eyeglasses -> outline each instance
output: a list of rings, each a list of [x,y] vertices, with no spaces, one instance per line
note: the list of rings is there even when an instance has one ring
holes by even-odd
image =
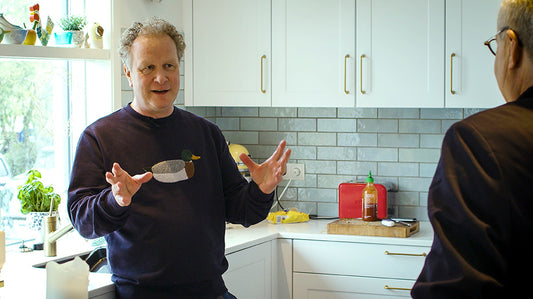
[[[493,37],[483,43],[489,48],[489,49],[492,54],[496,56],[497,48],[497,43],[496,39],[498,35],[505,31],[510,29],[510,27],[509,26],[505,26],[493,36]]]

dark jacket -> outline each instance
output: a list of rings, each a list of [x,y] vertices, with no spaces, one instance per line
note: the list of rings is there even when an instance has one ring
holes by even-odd
[[[530,276],[526,275],[533,265],[533,258],[529,242],[533,234],[533,86],[515,101],[474,115],[453,125],[446,134],[443,142],[440,161],[429,190],[428,201],[429,217],[435,233],[433,244],[422,271],[411,293],[414,298],[514,298],[529,293]]]

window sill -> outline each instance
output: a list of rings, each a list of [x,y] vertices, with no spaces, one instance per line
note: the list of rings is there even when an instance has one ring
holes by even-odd
[[[0,58],[25,59],[64,59],[87,60],[110,60],[110,49],[75,48],[43,46],[16,45],[8,44],[0,44]]]

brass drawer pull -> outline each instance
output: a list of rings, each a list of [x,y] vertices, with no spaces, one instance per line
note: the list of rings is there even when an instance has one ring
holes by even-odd
[[[262,55],[260,60],[261,64],[260,62],[261,70],[260,69],[261,73],[261,84],[260,88],[262,93],[266,93],[266,91],[263,87],[263,61],[267,58],[266,55]]]
[[[387,286],[389,285],[384,285],[384,288],[388,290],[398,290],[411,291],[411,288],[405,288],[391,287]]]
[[[457,55],[454,53],[452,53],[450,59],[450,92],[452,95],[456,94],[456,92],[453,88],[453,63],[454,57]]]
[[[420,256],[425,257],[427,254],[424,252],[423,252],[419,254],[400,253],[395,253],[387,251],[383,252],[387,255],[392,255],[409,256]]]
[[[363,58],[366,58],[366,55],[364,54],[363,53],[360,57],[360,90],[361,94],[366,94],[366,92],[367,91],[363,90],[363,72],[363,68],[362,64],[363,62]]]
[[[349,94],[349,90],[348,92],[347,88],[346,76],[347,70],[347,59],[351,57],[350,56],[349,54],[346,54],[344,60],[344,90],[345,94]]]

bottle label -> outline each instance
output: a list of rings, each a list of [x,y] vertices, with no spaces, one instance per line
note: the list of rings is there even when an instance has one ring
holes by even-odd
[[[371,201],[375,199],[375,194],[371,193],[366,193],[364,196],[365,200],[371,200]]]

